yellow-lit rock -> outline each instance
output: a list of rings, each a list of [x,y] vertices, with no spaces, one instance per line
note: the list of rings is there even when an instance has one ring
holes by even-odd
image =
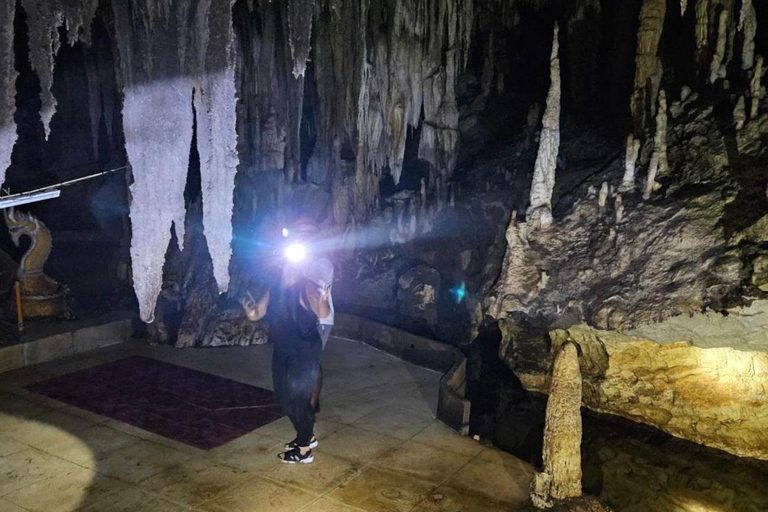
[[[576,326],[569,329],[549,332],[554,344],[574,341],[582,347],[582,366],[590,368],[593,372],[583,372],[583,405],[595,411],[612,414],[656,427],[675,436],[738,455],[768,460],[768,354],[723,348],[698,348],[686,342],[662,344],[615,332],[600,331],[586,326]],[[543,374],[517,371],[522,383],[529,389],[545,393],[548,389],[548,377]],[[592,355],[604,353],[608,355],[608,366],[599,374],[595,374],[594,368],[603,366],[587,359]]]

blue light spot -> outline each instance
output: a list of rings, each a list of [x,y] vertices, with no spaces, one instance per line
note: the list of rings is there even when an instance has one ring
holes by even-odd
[[[459,304],[463,301],[465,297],[467,292],[465,283],[461,282],[459,285],[454,287],[450,289],[450,293],[454,296],[457,304]]]

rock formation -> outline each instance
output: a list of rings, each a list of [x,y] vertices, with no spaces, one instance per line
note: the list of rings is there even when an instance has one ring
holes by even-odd
[[[16,78],[18,74],[14,66],[14,55],[13,51],[14,33],[15,2],[5,2],[0,8],[0,184],[4,183],[5,173],[11,162],[11,156],[17,137],[16,125],[14,117],[16,109]]]
[[[755,37],[757,30],[757,18],[753,2],[753,0],[743,0],[741,10],[738,29],[743,33],[742,54],[742,70],[750,70],[754,66],[755,54]]]
[[[621,192],[629,192],[634,190],[636,185],[635,180],[636,164],[640,148],[640,141],[631,134],[627,136],[624,163],[625,170],[620,187]]]
[[[634,90],[630,105],[637,134],[642,133],[646,125],[649,113],[652,115],[661,81],[662,67],[658,52],[659,43],[662,33],[666,11],[666,0],[644,0],[640,11],[637,44]]]
[[[530,205],[528,209],[528,218],[533,226],[543,229],[549,228],[553,222],[551,201],[555,182],[556,163],[560,144],[560,102],[561,98],[560,67],[558,55],[559,49],[559,27],[555,23],[550,62],[550,86],[542,122],[543,126],[539,140],[539,147],[535,165],[530,195]]]
[[[654,138],[654,147],[650,163],[643,196],[645,200],[650,199],[652,193],[660,187],[656,180],[657,176],[663,176],[668,172],[669,168],[667,153],[667,109],[666,94],[663,90],[659,92],[658,101],[658,106],[656,118],[656,132]]]

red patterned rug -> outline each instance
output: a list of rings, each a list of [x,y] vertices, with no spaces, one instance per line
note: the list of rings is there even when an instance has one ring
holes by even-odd
[[[203,449],[215,448],[284,416],[271,391],[202,372],[144,357],[135,356],[68,374],[30,385],[27,389],[46,396],[141,428],[148,431]]]

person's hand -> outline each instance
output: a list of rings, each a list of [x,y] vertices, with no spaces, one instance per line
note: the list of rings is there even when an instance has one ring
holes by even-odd
[[[330,293],[330,286],[328,285],[324,285],[320,287],[320,296],[321,300],[326,301],[329,299]]]

